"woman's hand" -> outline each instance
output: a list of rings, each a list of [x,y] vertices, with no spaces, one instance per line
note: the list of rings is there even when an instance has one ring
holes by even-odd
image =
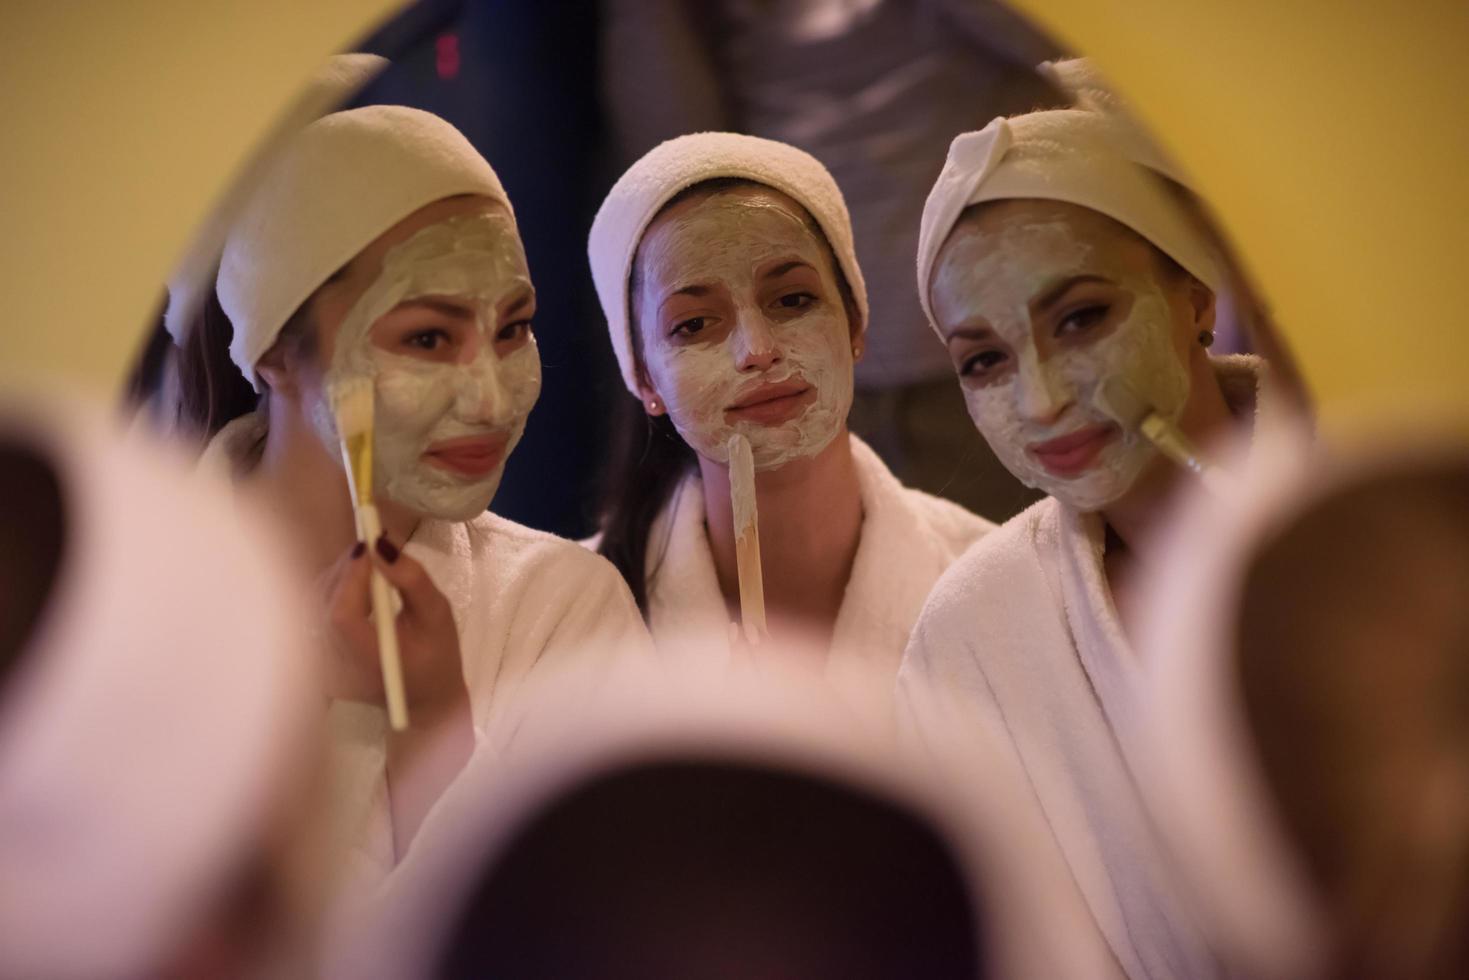
[[[458,634],[450,604],[418,562],[404,554],[383,535],[370,550],[360,542],[337,562],[328,575],[327,617],[330,636],[327,675],[328,694],[334,698],[383,705],[385,696],[375,627],[371,616],[370,573],[375,566],[401,596],[402,604],[396,623],[411,726],[430,724],[467,706],[468,697],[463,676]]]

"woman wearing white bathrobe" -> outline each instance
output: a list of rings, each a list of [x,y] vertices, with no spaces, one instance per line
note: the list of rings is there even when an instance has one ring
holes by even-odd
[[[599,549],[622,570],[659,643],[690,633],[723,635],[738,616],[738,586],[727,446],[732,435],[746,436],[752,448],[766,607],[772,637],[808,639],[814,659],[838,687],[862,688],[878,677],[884,699],[922,601],[944,568],[991,525],[953,504],[902,486],[869,448],[848,434],[846,422],[868,309],[845,204],[829,173],[810,155],[781,143],[729,133],[703,133],[670,140],[643,156],[615,185],[597,214],[588,243],[592,271],[625,384],[646,414],[622,448],[603,515]]]
[[[1158,180],[1109,138],[1116,127],[1100,112],[1064,110],[996,120],[982,131],[958,136],[925,209],[918,262],[921,301],[950,353],[975,424],[1016,477],[1051,494],[971,549],[938,583],[916,627],[899,680],[901,710],[920,730],[937,721],[988,728],[1026,769],[1040,813],[1051,827],[1100,926],[1130,977],[1212,977],[1217,969],[1182,901],[1137,795],[1125,731],[1140,665],[1127,640],[1130,587],[1137,555],[1183,475],[1134,431],[1121,427],[1097,402],[1101,380],[1122,377],[1142,400],[1198,444],[1253,422],[1261,362],[1208,357],[1219,259]]]
[[[609,564],[564,540],[514,524],[486,511],[540,389],[540,363],[530,326],[536,299],[509,201],[489,165],[452,126],[425,112],[399,107],[375,106],[328,115],[299,131],[264,172],[229,229],[218,273],[217,297],[184,345],[185,388],[236,369],[262,394],[251,412],[204,404],[198,424],[214,436],[205,458],[233,470],[240,486],[259,494],[290,531],[309,570],[330,573],[337,796],[356,871],[382,874],[402,854],[424,814],[477,742],[502,747],[517,723],[516,696],[530,678],[570,664],[583,673],[623,644],[647,646],[646,632],[622,580]],[[328,398],[330,385],[369,378],[375,390],[374,480],[386,535],[356,548],[353,516]],[[405,598],[399,624],[412,726],[404,733],[387,732],[375,643],[365,612],[368,566],[380,567]],[[226,339],[233,367],[220,364]]]

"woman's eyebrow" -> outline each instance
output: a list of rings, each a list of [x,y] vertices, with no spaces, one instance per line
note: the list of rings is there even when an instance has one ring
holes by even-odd
[[[984,340],[993,336],[993,331],[987,326],[979,324],[960,325],[949,333],[945,340],[948,345],[957,340]]]
[[[535,299],[535,293],[533,289],[526,289],[507,307],[502,315],[507,316],[512,316],[522,311],[533,303]]]
[[[1086,283],[1093,282],[1111,285],[1113,281],[1100,275],[1084,274],[1065,278],[1048,287],[1030,303],[1031,308],[1037,310],[1046,308],[1053,304],[1074,286]]]
[[[394,309],[421,307],[446,315],[463,317],[472,315],[472,311],[462,303],[446,299],[425,296],[406,299],[399,303]]]
[[[801,259],[792,259],[783,262],[762,273],[760,277],[766,279],[778,277],[800,267],[810,268],[814,269],[809,262]]]

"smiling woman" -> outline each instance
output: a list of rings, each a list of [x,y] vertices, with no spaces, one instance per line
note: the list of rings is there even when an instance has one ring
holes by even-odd
[[[403,107],[373,106],[327,115],[298,132],[264,170],[229,228],[219,266],[211,330],[194,330],[187,364],[220,364],[220,341],[228,337],[231,369],[260,395],[234,399],[234,419],[214,409],[201,422],[216,433],[204,453],[204,465],[228,469],[242,493],[256,494],[286,527],[304,565],[321,581],[335,771],[332,781],[340,851],[353,855],[353,873],[377,876],[391,868],[477,743],[502,747],[519,721],[517,695],[534,678],[626,649],[646,650],[646,632],[616,570],[571,542],[527,529],[487,511],[541,388],[540,360],[531,327],[536,296],[512,208],[492,168],[455,129],[434,115]],[[345,477],[333,394],[352,387],[372,391],[372,483],[385,534],[377,541],[360,541]],[[396,587],[403,602],[396,624],[412,728],[388,733],[368,585],[372,569]]]
[[[1220,257],[1156,172],[1135,161],[1110,116],[1078,108],[995,120],[985,130],[958,136],[926,206],[918,260],[920,297],[954,365],[973,423],[1014,475],[1049,494],[964,555],[939,581],[916,627],[899,676],[900,699],[920,726],[939,716],[1004,739],[1036,787],[1037,818],[1049,824],[1103,933],[1128,976],[1208,977],[1217,973],[1136,793],[1136,746],[1129,738],[1141,665],[1128,640],[1135,556],[1192,478],[1153,448],[1137,418],[1118,411],[1110,394],[1121,384],[1151,420],[1204,446],[1255,427],[1265,366],[1257,359],[1210,357]]]

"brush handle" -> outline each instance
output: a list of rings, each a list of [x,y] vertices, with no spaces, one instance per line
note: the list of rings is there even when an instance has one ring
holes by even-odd
[[[763,578],[758,531],[752,524],[736,537],[737,569],[743,626],[747,642],[755,644],[768,635],[763,590]]]
[[[1154,413],[1146,417],[1140,427],[1142,434],[1167,458],[1196,475],[1210,492],[1222,496],[1229,496],[1233,489],[1233,483],[1223,471],[1204,462],[1190,440],[1175,426]]]
[[[404,731],[408,726],[408,711],[395,618],[396,599],[393,588],[377,569],[372,568],[370,584],[373,616],[375,622],[387,709],[391,727],[396,731]],[[368,503],[357,508],[359,530],[370,548],[382,535],[380,519],[375,505]]]
[[[758,516],[753,455],[748,440],[742,435],[736,434],[729,440],[729,479],[735,538],[738,582],[743,630],[747,641],[753,645],[768,636],[766,618],[758,526]]]

